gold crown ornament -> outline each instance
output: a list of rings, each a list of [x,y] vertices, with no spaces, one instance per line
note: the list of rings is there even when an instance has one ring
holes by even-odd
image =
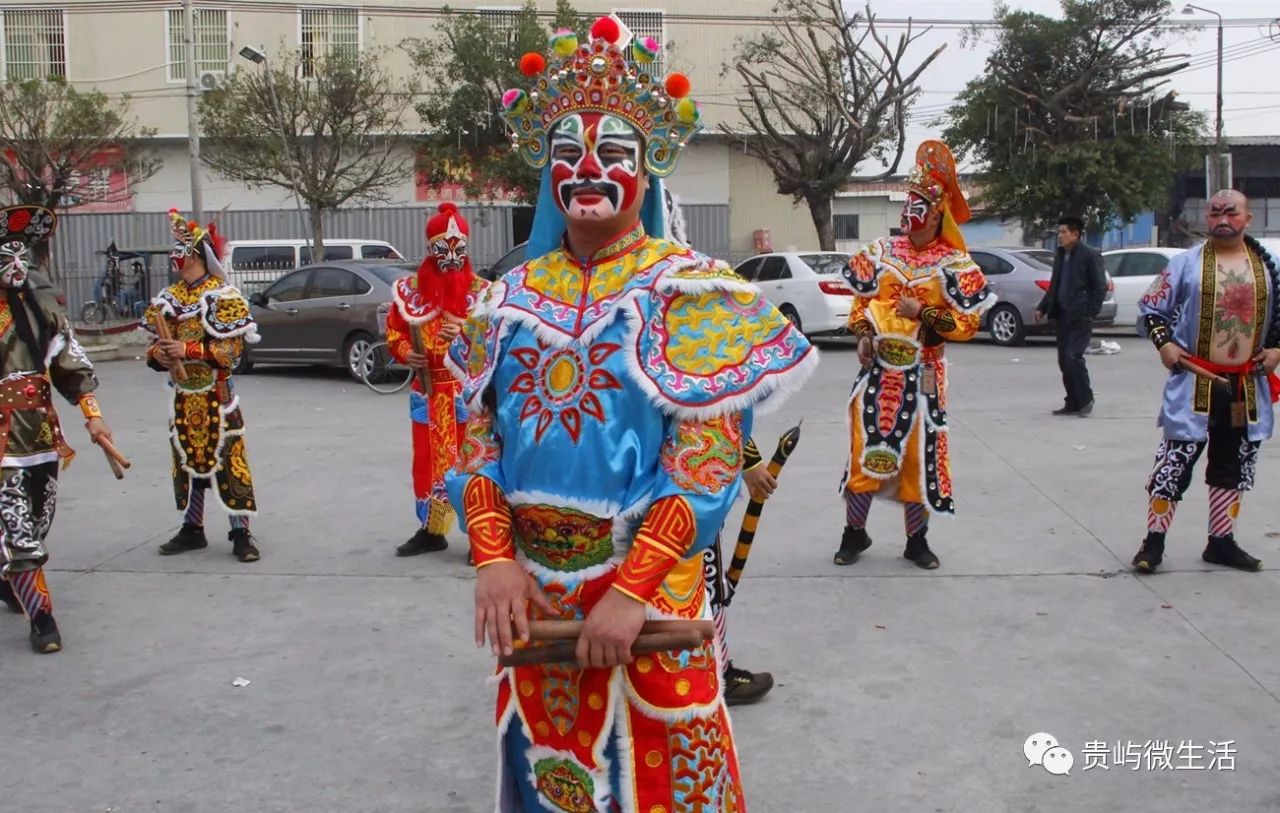
[[[536,80],[531,90],[510,89],[502,96],[503,117],[512,131],[512,146],[525,161],[537,169],[546,165],[549,158],[549,135],[558,121],[574,113],[597,112],[612,115],[631,124],[646,141],[645,170],[662,178],[673,172],[680,148],[701,128],[699,106],[688,96],[692,86],[687,76],[674,71],[661,80],[652,69],[661,45],[649,36],[634,41],[632,33],[615,14],[599,18],[591,27],[589,43],[580,44],[575,33],[563,28],[550,36],[548,55],[529,51],[519,60],[521,73]]]

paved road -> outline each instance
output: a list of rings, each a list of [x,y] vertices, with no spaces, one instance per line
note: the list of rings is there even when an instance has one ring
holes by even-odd
[[[843,520],[836,487],[846,452],[843,405],[855,359],[849,348],[826,348],[819,373],[782,412],[761,422],[762,446],[801,416],[805,434],[764,521],[731,621],[733,652],[740,665],[773,671],[780,684],[764,703],[734,713],[751,807],[756,812],[879,811],[1275,811],[1280,805],[1274,766],[1280,743],[1280,593],[1273,494],[1280,470],[1276,444],[1263,448],[1256,494],[1246,503],[1239,537],[1275,568],[1256,575],[1213,570],[1199,561],[1208,510],[1198,483],[1174,526],[1165,572],[1139,580],[1124,569],[1144,532],[1144,482],[1157,434],[1152,421],[1162,373],[1145,341],[1121,337],[1122,354],[1090,358],[1099,404],[1092,420],[1050,418],[1062,394],[1050,343],[1008,350],[981,343],[954,349],[951,411],[959,517],[936,523],[930,537],[944,567],[925,574],[901,558],[901,516],[879,504],[870,523],[875,544],[853,569],[830,565]],[[325,372],[265,369],[239,382],[263,515],[255,527],[265,558],[255,566],[236,563],[219,531],[208,551],[162,559],[154,550],[178,525],[169,484],[161,380],[136,361],[101,364],[103,408],[135,469],[119,484],[70,420],[81,455],[64,477],[50,580],[67,650],[49,658],[29,653],[21,620],[0,617],[0,682],[7,694],[4,810],[54,813],[120,811],[490,811],[493,752],[488,656],[469,642],[471,585],[460,544],[441,555],[399,561],[391,550],[412,531],[407,410],[402,396],[378,396]],[[1149,740],[1171,742],[1176,770],[1083,769],[1090,740],[1139,752]],[[1075,755],[1070,776],[1052,776],[1022,757],[1025,738],[1048,731]],[[1234,770],[1208,770],[1210,742],[1233,741]]]

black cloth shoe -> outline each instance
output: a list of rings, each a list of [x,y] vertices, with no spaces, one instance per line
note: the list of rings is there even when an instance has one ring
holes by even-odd
[[[49,611],[42,610],[31,620],[30,629],[30,642],[35,652],[42,654],[47,654],[60,651],[62,647],[61,637],[55,619]]]
[[[1151,531],[1144,539],[1138,553],[1134,556],[1132,563],[1136,571],[1142,573],[1154,573],[1162,562],[1165,543],[1165,534]]]
[[[228,537],[233,546],[233,553],[240,562],[257,562],[261,557],[260,553],[255,544],[255,539],[247,528],[235,528],[229,532]]]
[[[1092,400],[1083,406],[1076,412],[1077,416],[1082,418],[1087,417],[1091,414],[1094,408],[1094,402]]]
[[[1228,535],[1224,537],[1216,537],[1210,536],[1202,557],[1205,562],[1222,565],[1245,571],[1258,571],[1262,569],[1262,562],[1241,549],[1234,540],[1233,535]]]
[[[410,539],[396,548],[396,555],[402,557],[413,556],[425,553],[442,551],[448,548],[448,543],[443,535],[430,533],[424,528],[420,528]]]
[[[836,565],[850,565],[856,562],[862,552],[871,546],[872,541],[864,528],[857,528],[847,525],[844,530],[840,547],[832,559]]]
[[[172,555],[207,547],[208,543],[203,528],[184,521],[182,527],[174,537],[159,547],[160,555]]]
[[[772,689],[774,682],[772,675],[766,672],[756,673],[736,668],[730,660],[723,672],[724,698],[727,705],[746,705],[759,701]]]
[[[1052,411],[1052,415],[1059,416],[1074,415],[1079,412],[1079,408],[1067,403],[1060,408]]]
[[[0,601],[6,605],[11,613],[20,615],[24,613],[22,606],[8,581],[4,579],[0,579]]]
[[[935,569],[939,567],[939,561],[937,557],[928,547],[925,531],[919,531],[908,537],[903,557],[912,561],[919,567],[923,569]]]

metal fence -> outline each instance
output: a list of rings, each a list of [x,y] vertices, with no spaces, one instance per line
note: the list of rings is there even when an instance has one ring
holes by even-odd
[[[172,281],[168,271],[167,248],[172,242],[166,213],[74,213],[61,216],[54,238],[53,261],[71,319],[90,325],[115,325],[136,318],[148,300]],[[425,250],[424,226],[429,210],[424,207],[386,207],[362,209],[343,209],[326,213],[325,232],[332,239],[371,239],[389,241],[410,259],[419,260]],[[473,263],[478,269],[497,261],[518,242],[516,224],[519,209],[514,207],[461,206],[460,210],[470,223],[470,249]],[[219,216],[219,230],[229,239],[299,239],[301,229],[295,209],[228,211]],[[743,259],[729,252],[729,211],[727,205],[684,205],[683,211],[690,240],[696,250],[726,261]],[[236,269],[231,280],[248,292],[262,289],[261,283],[280,276],[290,268]],[[154,249],[148,264],[126,259],[120,265],[118,278],[107,273],[106,248],[113,242],[120,251]]]
[[[57,269],[89,269],[104,266],[105,260],[101,253],[113,240],[120,250],[165,247],[171,244],[168,215],[161,213],[71,213],[62,216],[54,238],[53,259]],[[421,258],[425,250],[424,226],[430,210],[424,206],[339,209],[325,214],[325,234],[332,239],[371,239],[388,241],[409,258]],[[470,225],[470,249],[473,263],[479,268],[497,261],[518,242],[515,224],[519,207],[501,206],[459,206]],[[306,239],[295,209],[226,211],[218,218],[219,231],[228,239]],[[691,241],[697,250],[728,260],[729,232],[729,206],[709,204],[683,206]]]

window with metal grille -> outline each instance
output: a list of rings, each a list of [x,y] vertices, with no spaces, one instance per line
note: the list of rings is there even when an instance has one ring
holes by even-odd
[[[209,72],[225,74],[230,57],[230,42],[229,15],[225,9],[194,8],[194,14],[196,76]],[[168,81],[186,81],[185,21],[183,8],[169,8],[167,12],[166,27],[167,31]]]
[[[839,240],[855,240],[859,239],[859,215],[855,214],[835,214],[833,217],[834,239]]]
[[[339,54],[354,58],[359,54],[360,34],[358,10],[354,8],[300,8],[300,41],[302,76],[309,78],[315,76],[325,58]]]
[[[651,37],[659,43],[661,47],[658,58],[652,63],[651,68],[655,75],[661,75],[663,71],[664,59],[666,46],[664,12],[648,10],[641,11],[615,10],[617,16],[632,33],[634,41],[647,37]],[[634,59],[633,49],[628,47],[626,56],[630,59]]]
[[[0,30],[2,34],[3,78],[9,80],[44,79],[53,76],[65,77],[67,73],[66,13],[59,9],[5,9],[0,12]]]
[[[489,27],[496,39],[501,38],[509,43],[516,35],[521,9],[515,5],[506,7],[479,7],[475,9],[475,13],[479,19]]]

